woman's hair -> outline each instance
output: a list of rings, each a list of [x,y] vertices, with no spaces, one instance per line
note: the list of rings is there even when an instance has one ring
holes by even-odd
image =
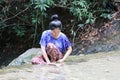
[[[51,20],[52,20],[49,25],[49,28],[52,30],[56,29],[54,28],[59,28],[61,31],[62,27],[62,24],[60,20],[59,21],[58,16],[59,15],[55,14],[51,16]]]

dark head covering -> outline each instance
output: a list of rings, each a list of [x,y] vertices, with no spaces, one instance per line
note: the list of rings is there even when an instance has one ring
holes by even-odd
[[[56,29],[54,28],[59,28],[61,31],[62,27],[62,24],[60,20],[58,20],[58,16],[59,15],[55,14],[51,16],[51,20],[52,20],[49,25],[49,28],[52,30]]]

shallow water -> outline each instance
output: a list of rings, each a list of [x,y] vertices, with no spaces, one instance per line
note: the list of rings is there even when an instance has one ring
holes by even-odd
[[[14,67],[10,67],[1,69],[0,72],[0,80],[119,80],[120,78],[120,55],[120,51],[114,51],[110,52],[106,53],[108,54],[102,53],[86,55],[75,56],[71,56],[65,61],[67,62],[62,63],[58,63],[55,65],[36,65],[26,64],[22,66]]]

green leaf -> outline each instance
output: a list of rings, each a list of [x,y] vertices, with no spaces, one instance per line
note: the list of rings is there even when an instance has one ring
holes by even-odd
[[[84,27],[84,24],[78,24],[79,29],[80,28]]]
[[[108,18],[109,14],[106,13],[102,13],[100,16],[104,18]]]

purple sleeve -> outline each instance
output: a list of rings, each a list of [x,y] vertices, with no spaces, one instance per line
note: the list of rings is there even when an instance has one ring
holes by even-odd
[[[65,51],[70,45],[71,47],[71,44],[68,38],[66,37],[68,36],[65,36],[64,43],[64,47]]]
[[[46,46],[47,42],[46,44],[46,39],[47,35],[45,34],[47,34],[45,30],[42,34],[39,44],[43,46]]]

